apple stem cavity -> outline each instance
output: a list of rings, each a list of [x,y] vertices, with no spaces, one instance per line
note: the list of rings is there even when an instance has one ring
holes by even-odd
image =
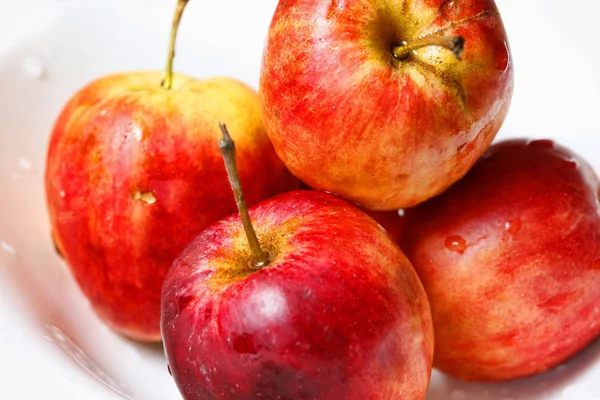
[[[254,261],[251,265],[254,269],[260,269],[266,266],[269,262],[268,255],[262,249],[251,221],[241,185],[237,167],[236,158],[235,144],[230,135],[225,124],[220,123],[220,127],[222,132],[223,137],[219,140],[219,149],[223,157],[229,180],[243,225],[245,233],[253,255]]]
[[[403,42],[400,46],[395,46],[392,50],[395,58],[402,61],[407,59],[414,51],[424,47],[437,46],[445,48],[451,51],[459,61],[461,58],[465,45],[465,41],[463,37],[459,36],[427,36],[411,43]]]
[[[170,39],[169,46],[169,50],[165,72],[161,85],[164,89],[169,90],[172,88],[173,74],[173,62],[175,55],[175,47],[179,25],[185,8],[189,0],[178,0],[173,20]]]

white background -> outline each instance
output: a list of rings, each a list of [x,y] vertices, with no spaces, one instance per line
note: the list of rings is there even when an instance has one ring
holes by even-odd
[[[111,333],[99,322],[52,250],[43,199],[43,172],[46,142],[53,119],[71,94],[91,79],[114,71],[163,68],[174,0],[112,0],[78,1],[38,0],[18,1],[0,0],[0,399],[117,399],[125,397],[147,400],[179,399],[178,393],[168,375],[160,346],[138,346]],[[511,41],[516,70],[516,90],[511,111],[499,137],[519,136],[552,138],[575,149],[600,171],[600,130],[598,120],[600,109],[600,61],[597,40],[598,2],[586,0],[498,0]],[[175,69],[200,77],[216,75],[230,75],[257,86],[262,48],[276,0],[192,0],[183,21]],[[534,379],[500,385],[467,385],[435,374],[428,400],[600,400],[600,344],[594,345],[564,366]]]

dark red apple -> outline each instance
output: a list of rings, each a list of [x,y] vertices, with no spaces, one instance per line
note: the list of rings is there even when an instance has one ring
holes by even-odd
[[[248,202],[252,204],[283,191],[297,187],[296,182],[276,155],[264,128],[256,91],[239,81],[228,78],[213,78],[200,81],[181,75],[172,75],[170,63],[165,76],[159,72],[136,72],[117,74],[100,78],[78,91],[67,103],[57,120],[50,138],[45,179],[48,210],[56,246],[65,258],[79,285],[103,320],[119,332],[134,339],[153,341],[160,340],[160,293],[164,277],[177,254],[204,228],[235,210],[222,160],[213,143],[220,137],[218,119],[231,120],[231,131],[239,145],[239,162],[243,167],[241,179],[248,187]],[[179,1],[175,29],[186,1]]]
[[[503,123],[511,102],[513,83],[513,69],[508,41],[499,12],[493,0],[417,0],[413,1],[369,0],[340,1],[304,0],[281,0],[273,16],[263,60],[259,92],[267,130],[278,154],[294,174],[313,188],[334,193],[369,209],[394,210],[412,206],[442,192],[466,173],[489,146]]]
[[[409,211],[404,248],[423,282],[431,302],[436,338],[435,365],[447,373],[466,380],[495,381],[524,377],[545,371],[561,363],[584,348],[600,334],[600,221],[599,182],[592,168],[573,151],[547,140],[519,140],[501,141],[482,157],[464,179],[440,196]]]
[[[384,228],[387,233],[394,242],[400,245],[405,231],[405,225],[404,210],[392,211],[374,211],[364,210],[369,216],[379,223],[380,226]]]
[[[173,376],[185,400],[216,399],[270,399],[423,400],[429,383],[432,362],[433,336],[428,300],[414,270],[402,252],[373,220],[356,207],[338,197],[317,191],[296,191],[276,196],[252,208],[248,217],[231,216],[214,224],[199,235],[175,261],[165,280],[162,305],[162,330],[166,355]],[[255,255],[245,235],[244,226],[251,218],[257,233],[250,242],[258,243],[259,255]],[[266,261],[257,266],[257,259]]]

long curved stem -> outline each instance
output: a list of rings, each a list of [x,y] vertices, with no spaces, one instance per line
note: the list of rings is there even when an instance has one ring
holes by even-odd
[[[173,62],[175,55],[175,48],[178,30],[183,13],[187,4],[189,0],[178,0],[173,20],[171,31],[169,46],[169,50],[165,72],[161,85],[165,89],[169,90],[172,88],[173,74]]]
[[[228,132],[225,124],[220,123],[220,127],[222,132],[223,137],[219,140],[219,148],[223,157],[227,172],[229,181],[231,186],[243,225],[247,239],[249,243],[254,259],[253,267],[257,269],[265,267],[269,263],[268,255],[262,249],[251,221],[241,185],[237,167],[236,158],[235,144]]]
[[[392,50],[395,58],[399,60],[404,60],[408,58],[412,52],[421,48],[431,46],[438,46],[443,47],[449,50],[460,60],[465,46],[465,41],[463,37],[459,36],[428,36],[411,43],[403,43],[402,45],[396,46]]]

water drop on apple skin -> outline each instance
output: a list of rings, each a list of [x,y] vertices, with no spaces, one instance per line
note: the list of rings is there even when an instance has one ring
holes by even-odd
[[[579,168],[579,163],[574,159],[565,159],[564,161],[564,165],[567,169],[571,169],[575,170]]]
[[[550,149],[555,147],[555,143],[551,140],[547,139],[540,139],[536,140],[530,140],[527,142],[527,146],[537,147],[542,148],[546,148]]]
[[[177,310],[178,314],[182,312],[185,308],[187,308],[194,299],[196,297],[192,296],[184,295],[177,299]]]
[[[518,218],[505,222],[504,227],[506,231],[512,235],[516,235],[521,229],[522,225],[521,220]]]
[[[445,247],[449,250],[455,252],[456,252],[462,255],[466,250],[468,246],[466,240],[460,236],[458,235],[454,235],[447,237],[445,240]]]

